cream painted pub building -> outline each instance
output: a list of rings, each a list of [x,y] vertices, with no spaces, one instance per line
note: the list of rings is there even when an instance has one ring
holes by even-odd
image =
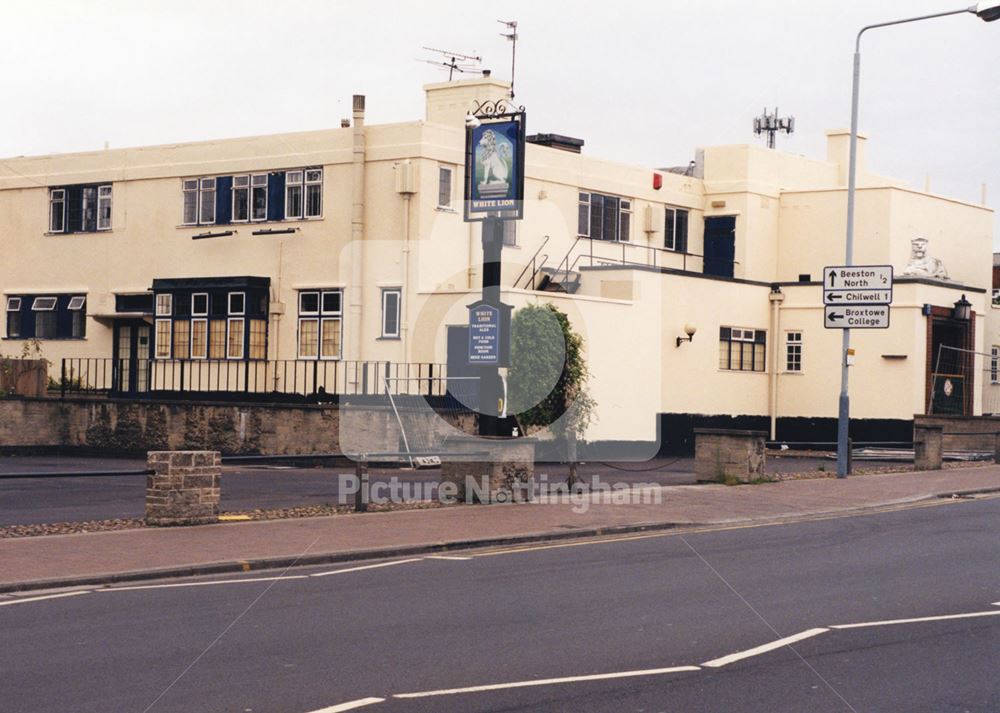
[[[389,387],[400,393],[436,392],[442,376],[466,373],[461,328],[481,285],[480,226],[462,221],[464,117],[476,101],[507,96],[507,84],[488,77],[426,86],[425,120],[391,125],[365,125],[363,97],[355,97],[353,118],[340,128],[302,133],[4,160],[0,164],[2,354],[17,355],[35,339],[51,365],[51,376],[71,392],[97,390],[128,398],[194,392],[338,394]],[[826,157],[809,158],[749,144],[700,148],[688,166],[659,170],[587,157],[578,139],[534,132],[529,108],[524,217],[505,233],[502,300],[517,307],[550,302],[566,313],[584,338],[597,414],[587,440],[672,450],[689,446],[693,425],[774,426],[779,440],[832,440],[837,408],[841,332],[823,328],[822,267],[843,263],[848,133],[829,131]],[[896,277],[889,330],[855,330],[851,394],[854,438],[908,441],[912,416],[927,409],[936,354],[942,344],[987,353],[1000,339],[990,306],[993,212],[984,206],[918,191],[867,170],[863,138],[860,142],[855,263],[893,265]],[[957,412],[982,413],[984,372],[979,366],[955,377],[948,407]],[[906,274],[916,238],[923,238],[930,265],[947,268]],[[971,318],[956,319],[955,302],[971,302]]]

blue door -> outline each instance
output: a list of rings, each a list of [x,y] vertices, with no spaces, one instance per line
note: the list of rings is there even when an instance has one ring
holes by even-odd
[[[730,278],[734,276],[735,246],[735,216],[705,217],[704,244],[704,274]]]

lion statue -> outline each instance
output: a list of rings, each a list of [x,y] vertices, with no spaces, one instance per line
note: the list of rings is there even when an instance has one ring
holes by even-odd
[[[927,252],[928,240],[922,237],[918,237],[911,240],[911,251],[909,261],[901,274],[911,276],[922,276],[945,280],[949,279],[947,271],[941,260],[928,256]]]

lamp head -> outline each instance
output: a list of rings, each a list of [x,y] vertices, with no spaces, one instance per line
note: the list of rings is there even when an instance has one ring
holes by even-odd
[[[685,333],[689,338],[693,337],[697,330],[696,326],[688,323],[689,324],[685,324],[684,329]]]
[[[969,8],[969,11],[974,13],[983,20],[987,22],[991,22],[1000,19],[1000,0],[982,0],[975,5]]]
[[[467,128],[475,129],[481,126],[481,121],[475,116],[470,112],[466,114],[465,120],[465,124]],[[1000,2],[1000,0],[997,1]]]

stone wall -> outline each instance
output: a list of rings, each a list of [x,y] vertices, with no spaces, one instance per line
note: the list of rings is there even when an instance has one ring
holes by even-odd
[[[697,480],[703,482],[715,482],[729,484],[758,480],[765,477],[765,440],[768,434],[764,431],[715,429],[695,429],[695,469]]]
[[[226,454],[296,454],[386,452],[402,450],[400,429],[392,409],[386,405],[353,406],[343,412],[339,405],[240,404],[83,399],[0,398],[0,448],[75,448],[99,451],[141,453],[171,450],[211,450]],[[466,412],[451,413],[444,419],[429,409],[400,408],[413,448],[427,449],[451,434],[474,431],[474,417]]]
[[[148,453],[147,462],[152,475],[147,476],[145,519],[148,525],[161,526],[210,524],[218,521],[221,490],[221,454],[216,451],[156,451]]]
[[[933,415],[915,415],[914,420],[914,429],[924,426],[938,426],[942,428],[943,438],[942,448],[946,451],[975,451],[990,452],[994,451],[996,434],[1000,433],[1000,416],[955,416]]]

